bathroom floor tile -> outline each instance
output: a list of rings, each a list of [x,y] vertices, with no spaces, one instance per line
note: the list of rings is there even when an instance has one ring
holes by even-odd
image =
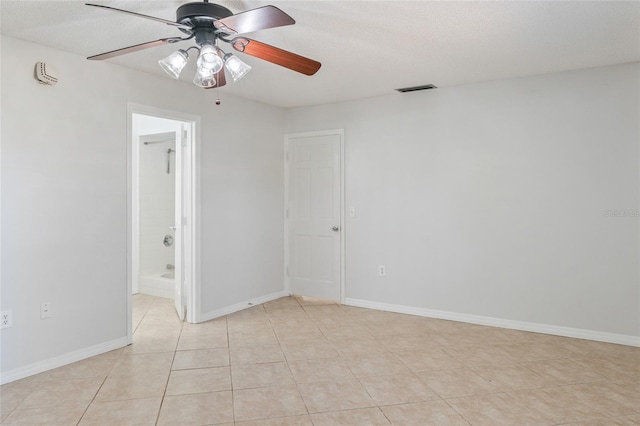
[[[116,350],[57,368],[43,373],[42,380],[49,380],[81,379],[85,378],[99,378],[104,379],[110,372],[121,356],[122,350]]]
[[[439,399],[439,396],[417,377],[412,374],[380,376],[362,378],[359,380],[369,394],[378,405],[388,405],[417,402],[425,401],[435,399]]]
[[[102,384],[103,379],[99,378],[91,378],[87,379],[77,379],[65,380],[45,381],[38,384],[24,399],[16,408],[23,409],[53,407],[61,405],[89,404]]]
[[[182,333],[179,339],[177,349],[180,351],[184,351],[201,349],[224,348],[228,347],[228,338],[226,330],[224,332],[208,333],[210,332],[197,333],[199,332]]]
[[[348,366],[341,358],[325,358],[323,359],[318,359],[291,361],[289,363],[290,368],[297,383],[304,383],[320,381],[335,380],[333,381],[355,378]]]
[[[521,364],[523,366],[558,384],[571,384],[584,383],[598,381],[606,381],[605,377],[569,359],[556,359],[550,360],[528,362]]]
[[[171,369],[176,370],[217,367],[229,366],[229,350],[226,348],[217,348],[215,349],[189,350],[190,351],[176,351]]]
[[[510,365],[495,365],[470,368],[470,370],[487,380],[503,391],[523,389],[531,389],[545,387],[559,383],[551,378],[545,377],[519,364],[512,364]]]
[[[451,356],[441,349],[433,349],[435,350],[419,351],[397,352],[396,355],[411,371],[416,372],[432,371],[463,368],[463,364]]]
[[[137,373],[127,376],[109,376],[103,384],[95,398],[95,401],[99,402],[134,399],[143,398],[162,397],[166,388],[169,372],[158,374]]]
[[[472,371],[467,369],[455,369],[453,370],[445,370],[415,373],[418,377],[441,397],[447,398],[478,395],[498,392],[499,390],[494,384],[478,375]]]
[[[110,372],[110,376],[129,376],[135,374],[164,374],[170,371],[174,356],[174,352],[165,352],[163,353],[143,354],[125,355],[121,356],[115,364]]]
[[[184,370],[179,370],[171,372],[166,390],[166,395],[178,395],[198,393],[202,393],[231,390],[231,379],[229,367],[218,367],[216,368]]]
[[[284,362],[279,363],[236,365],[231,367],[231,372],[233,389],[242,389],[296,384],[289,368],[288,364]]]
[[[338,357],[338,353],[330,342],[326,340],[309,340],[302,339],[292,342],[283,343],[282,347],[287,360],[288,361],[322,358],[327,358]]]
[[[299,388],[309,413],[313,413],[371,407],[377,406],[365,389],[358,380],[353,379],[351,380],[331,382],[319,382],[299,384]]]
[[[184,424],[188,422],[189,424],[208,425],[228,423],[232,423],[234,419],[233,409],[232,394],[229,390],[220,392],[172,396],[168,396],[164,398],[158,421],[158,426],[170,426]]]
[[[0,421],[4,420],[9,414],[13,410],[37,387],[38,382],[31,380],[24,380],[24,379],[0,386]]]
[[[2,423],[4,425],[24,425],[28,426],[43,425],[76,425],[87,408],[87,404],[65,404],[52,407],[24,409],[13,410]]]
[[[345,356],[345,360],[349,368],[356,377],[365,377],[398,374],[405,374],[411,372],[400,360],[394,353],[381,353],[379,354],[360,354]]]
[[[267,345],[263,346],[249,346],[235,347],[230,349],[230,357],[231,365],[252,364],[279,362],[286,361],[280,345]]]
[[[160,408],[161,398],[149,398],[147,399],[133,399],[120,401],[104,402],[94,402],[90,405],[79,424],[79,426],[129,425],[151,426],[155,425]]]
[[[533,407],[523,404],[517,400],[503,393],[496,394],[450,399],[446,402],[451,406],[466,420],[473,425],[486,426],[505,425],[551,425],[555,423],[546,413],[540,411]]]
[[[446,402],[441,400],[432,401],[408,404],[385,406],[381,407],[382,411],[392,424],[397,425],[446,426],[469,426],[469,423]]]
[[[295,385],[262,388],[237,390],[233,392],[233,398],[235,418],[236,421],[243,421],[294,416],[308,413],[299,392]]]
[[[378,407],[373,408],[368,408],[321,413],[319,414],[312,414],[311,417],[314,426],[329,426],[342,425],[359,426],[390,425],[390,423]]]
[[[254,421],[238,422],[235,423],[236,426],[314,426],[309,415],[301,415],[300,416],[284,417],[269,419],[263,419]]]

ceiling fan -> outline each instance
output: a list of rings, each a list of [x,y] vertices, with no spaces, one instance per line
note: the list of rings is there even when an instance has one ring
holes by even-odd
[[[281,66],[309,76],[315,74],[321,66],[319,62],[240,35],[260,30],[294,24],[295,20],[277,7],[269,5],[234,14],[227,7],[205,1],[182,4],[176,11],[176,22],[112,7],[88,3],[86,5],[128,14],[176,27],[185,34],[185,37],[169,37],[127,47],[88,57],[89,60],[103,60],[157,46],[191,40],[195,40],[195,46],[179,50],[158,62],[160,66],[175,79],[179,78],[180,73],[187,63],[190,49],[198,50],[197,71],[193,83],[204,88],[220,87],[226,85],[225,67],[235,82],[243,77],[252,68],[232,53],[225,53],[218,45],[218,41],[226,43],[237,51]]]

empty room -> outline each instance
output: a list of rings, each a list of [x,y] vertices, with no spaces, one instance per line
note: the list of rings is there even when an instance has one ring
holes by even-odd
[[[0,425],[544,425],[640,425],[640,1],[193,1],[0,1]]]

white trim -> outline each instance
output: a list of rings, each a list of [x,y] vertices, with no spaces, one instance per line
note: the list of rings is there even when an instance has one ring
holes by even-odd
[[[205,313],[201,315],[201,322],[204,322],[230,314],[258,305],[278,299],[289,295],[283,290],[278,292],[273,293],[229,306]]]
[[[595,331],[575,328],[519,321],[436,310],[398,305],[356,299],[346,298],[344,305],[414,315],[424,317],[442,319],[455,321],[503,328],[576,338],[611,343],[640,347],[640,336],[627,335]]]
[[[345,142],[344,129],[338,129],[340,140],[340,177],[341,181],[340,218],[340,236],[341,240],[340,243],[341,253],[340,260],[341,264],[340,273],[340,302],[344,303],[346,296],[346,221],[345,217],[346,205],[345,201],[346,197],[345,170]]]
[[[284,210],[285,214],[284,229],[284,290],[287,295],[291,295],[292,293],[290,278],[288,272],[290,251],[289,236],[289,229],[290,223],[288,215],[289,205],[289,175],[291,158],[289,157],[290,139],[296,138],[337,135],[340,139],[340,189],[341,193],[340,198],[340,269],[340,302],[344,304],[346,295],[346,231],[345,210],[346,206],[345,201],[346,192],[345,177],[345,142],[344,129],[329,130],[305,132],[291,133],[285,134],[284,147],[285,164],[284,173]]]
[[[0,384],[5,384],[46,371],[76,362],[117,349],[127,346],[128,344],[126,336],[106,342],[41,361],[2,373],[0,380]]]
[[[283,222],[284,230],[284,258],[283,256],[284,264],[283,268],[284,284],[284,292],[288,295],[292,295],[291,283],[289,273],[289,259],[290,255],[289,238],[289,179],[290,168],[289,159],[289,139],[288,135],[285,135],[284,144],[284,203],[284,224]]]

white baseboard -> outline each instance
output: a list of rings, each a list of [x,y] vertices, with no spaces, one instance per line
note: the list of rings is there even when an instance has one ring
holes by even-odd
[[[543,324],[510,320],[444,311],[390,304],[356,299],[346,298],[345,305],[379,310],[454,321],[525,331],[604,342],[640,347],[640,336],[626,335]]]
[[[290,295],[284,290],[276,292],[247,301],[238,303],[233,305],[205,313],[201,314],[198,322],[204,322],[248,308],[257,305],[281,298]]]
[[[75,362],[121,348],[128,344],[126,336],[117,339],[55,357],[25,366],[21,367],[1,373],[0,378],[0,384],[5,384],[36,374],[66,365]]]

